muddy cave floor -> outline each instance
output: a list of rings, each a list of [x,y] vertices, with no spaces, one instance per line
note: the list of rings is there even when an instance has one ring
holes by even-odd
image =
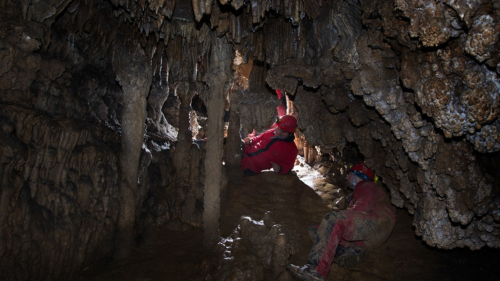
[[[333,264],[327,280],[437,280],[441,281],[452,280],[500,280],[500,249],[485,248],[475,251],[466,249],[440,250],[426,246],[414,233],[412,227],[413,218],[406,210],[398,209],[395,229],[386,243],[380,248],[371,252],[367,261],[351,269],[344,269]],[[273,213],[275,222],[289,228],[295,229],[300,235],[300,251],[290,257],[290,263],[302,265],[307,261],[308,252],[312,244],[307,234],[307,228],[310,224],[319,223],[329,209],[319,195],[305,183],[312,180],[297,170],[297,175],[280,176],[268,171],[256,176],[244,177],[239,184],[229,182],[227,200],[221,212],[220,232],[222,237],[228,237],[232,231],[236,227],[241,216],[249,216],[255,220],[261,220],[266,210]],[[161,227],[155,240],[149,243],[144,243],[138,247],[130,258],[120,261],[113,261],[100,269],[90,270],[77,279],[81,281],[100,280],[111,281],[202,280],[206,279],[209,258],[214,254],[202,248],[202,229],[174,220]]]

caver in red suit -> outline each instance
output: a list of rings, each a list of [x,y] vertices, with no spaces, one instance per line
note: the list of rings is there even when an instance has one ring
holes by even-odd
[[[349,209],[341,211],[337,211],[326,214],[318,228],[315,241],[309,255],[308,264],[302,267],[289,265],[288,270],[300,280],[325,280],[338,248],[339,244],[348,249],[373,249],[379,247],[387,240],[393,229],[396,221],[395,208],[391,204],[388,196],[379,184],[374,183],[375,174],[362,163],[351,167],[347,178],[349,186],[354,189]],[[356,262],[356,256],[347,257],[353,259],[347,262]]]
[[[282,174],[287,174],[293,167],[298,151],[294,141],[295,138],[294,133],[297,127],[297,120],[292,116],[286,115],[277,119],[275,125],[273,125],[274,129],[270,129],[256,137],[249,138],[248,144],[244,144],[243,155],[240,166],[243,171],[247,173],[260,173],[261,171],[273,168],[275,172]]]

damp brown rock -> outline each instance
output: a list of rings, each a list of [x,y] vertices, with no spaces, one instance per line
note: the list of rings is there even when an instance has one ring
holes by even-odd
[[[271,211],[266,213],[263,220],[257,221],[249,217],[241,217],[239,224],[230,237],[224,238],[219,243],[219,251],[223,256],[221,264],[211,280],[266,280],[270,279],[277,280],[291,280],[285,270],[289,257],[297,251],[293,246],[298,244],[298,237],[283,232],[280,225],[274,223]]]

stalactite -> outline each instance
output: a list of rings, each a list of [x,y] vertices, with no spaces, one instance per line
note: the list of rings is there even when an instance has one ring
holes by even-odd
[[[163,42],[165,46],[166,47],[167,47],[170,39],[172,27],[173,26],[169,23],[165,23],[162,27],[162,31],[164,35],[163,36]]]
[[[293,9],[293,7],[292,2],[293,4],[295,0],[283,0],[283,10],[284,8],[283,14],[285,18],[291,18]]]
[[[218,22],[219,22],[217,29],[218,35],[220,35],[224,34],[230,30],[230,27],[229,20],[232,14],[225,12],[220,13],[220,14]]]
[[[294,9],[292,19],[292,24],[294,25],[298,25],[300,21],[300,16],[303,9],[303,2],[299,0],[295,0]]]
[[[175,0],[166,0],[166,4],[165,2],[161,9],[160,7],[160,12],[161,14],[169,19],[171,19],[175,8]]]
[[[260,8],[258,0],[252,0],[250,1],[251,5],[252,21],[254,24],[259,22],[259,15],[260,17],[259,8]]]
[[[219,25],[220,11],[219,4],[218,6],[216,1],[213,5],[210,18],[211,28],[217,28]]]
[[[232,0],[231,4],[232,6],[235,10],[239,10],[243,5],[245,2],[245,0]]]
[[[157,75],[156,74],[156,71],[160,69],[161,63],[161,58],[163,55],[164,44],[162,43],[158,43],[160,44],[156,44],[156,49],[157,49],[153,57],[151,64],[153,68],[153,76]]]
[[[196,21],[199,22],[201,19],[203,15],[201,11],[200,4],[199,0],[192,0],[193,11],[195,16]]]
[[[240,44],[241,43],[242,35],[242,15],[239,15],[235,17],[235,21],[233,21],[234,26],[235,24],[233,36],[234,41],[236,44]]]
[[[282,0],[272,0],[272,9],[276,11],[276,13],[280,13],[281,11],[282,4]]]
[[[168,59],[166,53],[167,52],[165,52],[161,60],[162,65],[161,72],[161,81],[163,85],[168,85],[169,79],[169,68]]]
[[[231,13],[229,16],[230,24],[229,23],[230,28],[230,32],[229,32],[226,34],[228,38],[231,42],[234,41],[236,34],[236,30],[237,26],[236,21],[236,15],[235,15]]]
[[[202,16],[202,18],[205,13],[206,15],[206,1],[208,0],[199,0],[199,5],[198,3],[200,11],[200,12]]]
[[[204,0],[206,1],[205,4],[205,14],[210,15],[212,14],[212,9],[214,0]]]

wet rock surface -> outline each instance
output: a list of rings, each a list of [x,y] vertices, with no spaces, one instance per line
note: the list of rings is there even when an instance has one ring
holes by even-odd
[[[256,221],[249,217],[241,217],[239,225],[233,232],[230,237],[224,238],[219,243],[220,251],[223,251],[223,259],[220,265],[216,265],[217,269],[215,273],[207,279],[212,280],[266,280],[270,279],[275,280],[291,280],[285,271],[285,267],[291,254],[297,251],[299,238],[294,232],[284,233],[279,224],[275,224],[270,211],[267,211],[262,221]]]

